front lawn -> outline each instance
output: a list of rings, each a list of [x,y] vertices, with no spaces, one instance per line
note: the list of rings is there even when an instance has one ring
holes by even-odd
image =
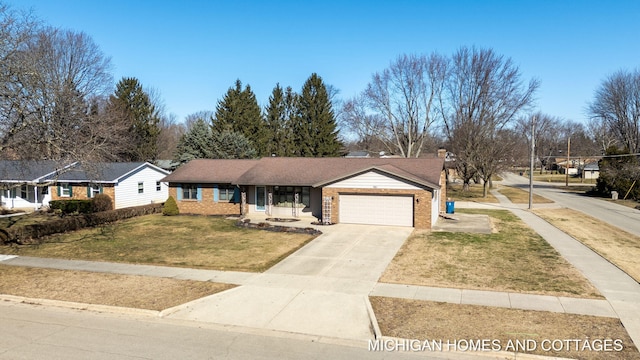
[[[274,232],[236,227],[235,221],[217,217],[197,216],[178,216],[168,217],[157,214],[133,218],[112,224],[50,237],[45,243],[38,245],[5,246],[0,249],[0,253],[28,256],[147,264],[221,270],[260,272],[269,268],[314,238],[315,235]]]
[[[528,203],[529,199],[529,192],[518,188],[507,186],[501,186],[498,190],[501,194],[505,196],[513,203],[521,204],[522,203]],[[536,204],[549,203],[553,203],[553,201],[541,196],[534,193],[533,198],[533,203]]]
[[[483,202],[496,203],[499,201],[490,193],[488,193],[487,197],[483,197],[483,186],[478,184],[474,184],[470,185],[468,190],[466,191],[463,190],[463,185],[456,183],[447,183],[447,197],[455,201],[466,201]]]
[[[489,215],[496,232],[489,234],[434,232],[416,233],[407,240],[386,270],[380,281],[390,283],[486,290],[533,293],[560,296],[583,297],[601,297],[595,287],[587,280],[540,236],[509,211],[503,210],[481,210],[461,209],[460,212],[485,214]]]
[[[468,340],[489,339],[493,342],[486,347],[489,351],[493,348],[514,354],[516,341],[529,342],[528,348],[521,347],[517,352],[553,357],[572,358],[590,360],[621,359],[640,359],[640,354],[619,319],[562,313],[501,308],[381,297],[370,297],[371,303],[383,336],[411,339],[440,341],[444,343],[443,351],[456,350],[453,346],[447,347],[447,341],[466,346],[464,341],[457,343],[461,339]],[[597,348],[604,338],[611,344],[614,340],[618,341],[616,351],[609,347],[610,352]],[[572,343],[558,346],[558,341],[572,339]],[[595,344],[594,348],[584,347],[586,341],[588,345]],[[477,351],[471,353],[480,355],[488,353]],[[550,347],[550,342],[556,340],[555,347]],[[576,341],[579,345],[576,350]]]
[[[34,299],[46,299],[91,304],[155,310],[159,311],[175,306],[234,287],[234,285],[216,283],[205,281],[182,280],[145,276],[97,273],[78,271],[32,268],[0,265],[0,294],[7,294]]]

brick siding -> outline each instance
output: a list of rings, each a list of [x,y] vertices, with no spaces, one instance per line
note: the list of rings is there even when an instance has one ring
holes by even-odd
[[[55,185],[51,186],[51,200],[85,200],[89,199],[87,196],[87,188],[91,185],[85,184],[71,184],[72,190],[72,197],[61,197],[58,193],[59,186]],[[102,193],[109,196],[115,207],[115,187],[107,185],[102,185]]]
[[[175,199],[181,214],[221,215],[240,215],[240,203],[232,203],[226,200],[215,202],[213,195],[213,185],[203,184],[201,189],[202,193],[202,199],[201,201],[189,199],[178,200],[177,193],[177,184],[170,184],[169,191],[169,196],[171,196]]]

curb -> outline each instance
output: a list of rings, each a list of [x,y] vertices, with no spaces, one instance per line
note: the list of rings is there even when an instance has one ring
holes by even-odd
[[[376,317],[369,299],[369,295],[365,295],[364,300],[368,315],[369,315],[370,324],[370,328],[371,326],[374,337],[374,339],[380,339],[382,338],[382,334]]]
[[[113,306],[83,303],[44,299],[32,298],[10,295],[0,295],[0,301],[46,306],[56,307],[77,310],[86,310],[96,312],[131,315],[154,317],[160,317],[160,311],[153,310],[132,308]]]

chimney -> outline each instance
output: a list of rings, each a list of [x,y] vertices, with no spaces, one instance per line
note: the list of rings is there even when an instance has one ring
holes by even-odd
[[[440,158],[446,158],[446,155],[447,151],[448,150],[440,148],[442,149],[438,149],[437,153],[437,157]]]

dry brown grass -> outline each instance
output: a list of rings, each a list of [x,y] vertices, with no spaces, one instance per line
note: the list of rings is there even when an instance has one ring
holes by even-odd
[[[581,242],[623,270],[637,281],[640,281],[640,264],[637,260],[640,259],[640,237],[634,235],[626,232],[614,226],[587,215],[581,212],[570,209],[535,209],[535,213],[558,228]]]
[[[510,340],[535,340],[538,345],[537,351],[528,352],[540,355],[594,360],[607,359],[640,359],[640,354],[618,319],[559,313],[510,309],[470,305],[464,305],[371,296],[370,300],[383,335],[407,339],[455,341],[461,339],[471,340],[478,339],[499,340],[504,350]],[[540,348],[544,339],[554,340],[577,339],[582,341],[601,339],[621,339],[623,348],[622,352],[572,351],[542,351]]]
[[[551,183],[566,183],[566,175],[562,174],[555,174],[547,173],[539,174],[539,172],[534,172],[534,181],[543,181]],[[581,183],[586,185],[591,184],[596,185],[596,179],[582,179],[579,177],[574,177],[570,175],[568,179],[570,183]]]
[[[168,217],[157,214],[133,218],[109,225],[54,236],[48,239],[46,243],[39,245],[7,246],[0,248],[0,253],[29,256],[147,264],[223,270],[260,272],[267,269],[305,244],[315,238],[315,235],[272,232],[253,229],[240,228],[234,225],[234,221],[218,217],[196,216],[178,216]]]
[[[96,273],[80,271],[59,270],[9,266],[0,264],[0,294],[74,302],[154,310],[162,310],[234,287],[234,285],[197,281],[127,275]]]
[[[529,192],[524,190],[512,187],[506,186],[501,186],[497,189],[501,194],[507,197],[513,203],[528,203],[529,199]],[[534,193],[533,198],[533,204],[553,203],[553,201],[541,196]]]
[[[403,245],[381,277],[382,282],[431,286],[532,293],[562,296],[602,298],[596,288],[588,281],[540,236],[509,211],[501,210],[478,210],[462,209],[467,213],[481,213],[489,215],[497,232],[490,234],[430,232],[415,233]]]
[[[483,189],[482,185],[475,184],[470,186],[468,191],[463,191],[463,188],[461,184],[451,184],[447,184],[447,197],[455,201],[469,201],[480,202],[497,203],[498,201],[492,194],[488,193],[487,197],[483,197]]]

